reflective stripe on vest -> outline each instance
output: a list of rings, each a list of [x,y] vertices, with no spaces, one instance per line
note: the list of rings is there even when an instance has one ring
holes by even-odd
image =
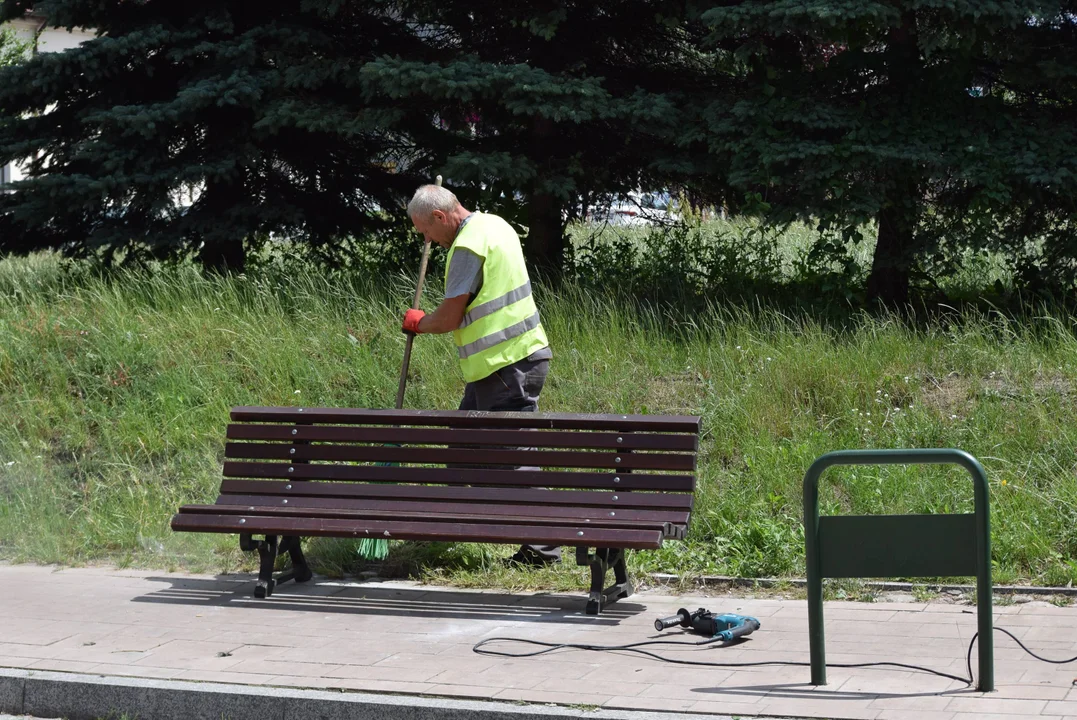
[[[522,335],[540,325],[540,317],[537,310],[532,316],[503,330],[490,334],[464,346],[458,348],[458,354],[461,359],[467,358],[477,353],[495,346],[505,341]]]
[[[477,320],[487,316],[500,309],[531,295],[531,287],[529,279],[525,284],[520,286],[501,296],[476,306],[465,315],[459,329],[463,329]]]

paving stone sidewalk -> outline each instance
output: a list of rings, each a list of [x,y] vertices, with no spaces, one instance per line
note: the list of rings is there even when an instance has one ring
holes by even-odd
[[[759,617],[763,628],[740,645],[694,649],[650,648],[671,658],[712,662],[808,661],[807,609],[804,600],[698,598],[639,593],[596,617],[583,615],[582,595],[468,591],[401,583],[316,580],[303,585],[286,584],[269,600],[255,600],[251,576],[200,576],[96,568],[59,570],[34,566],[0,566],[5,626],[0,647],[0,667],[86,674],[318,689],[335,689],[624,709],[744,716],[945,720],[1032,717],[1077,720],[1077,665],[1049,665],[1031,658],[1006,637],[996,632],[995,693],[981,694],[959,682],[924,673],[888,668],[841,669],[832,664],[890,661],[927,666],[954,675],[965,676],[967,646],[977,627],[974,607],[940,603],[826,603],[828,686],[812,687],[808,667],[707,668],[668,664],[630,654],[564,650],[538,657],[510,659],[477,655],[471,648],[482,639],[507,636],[566,643],[619,644],[655,638],[654,619],[683,607],[735,612]],[[1057,658],[1077,655],[1077,608],[1037,602],[996,607],[995,620],[1040,654]],[[504,650],[527,651],[516,644]]]

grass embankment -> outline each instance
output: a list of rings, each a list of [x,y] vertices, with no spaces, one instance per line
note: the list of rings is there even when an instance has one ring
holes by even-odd
[[[981,458],[991,478],[995,581],[1063,585],[1077,579],[1077,479],[1075,475],[1077,347],[1070,318],[1030,318],[1016,322],[971,311],[915,327],[899,319],[852,315],[841,323],[758,308],[709,307],[677,314],[567,287],[556,295],[539,290],[538,299],[556,356],[541,406],[549,411],[701,414],[704,418],[699,495],[690,541],[631,556],[636,570],[786,577],[803,573],[800,481],[810,461],[826,451],[845,448],[960,447]],[[0,262],[0,556],[19,561],[73,563],[97,561],[209,571],[253,567],[232,536],[172,534],[167,521],[179,504],[212,501],[218,487],[228,409],[235,404],[392,407],[404,342],[397,319],[411,294],[405,277],[390,287],[321,279],[316,272],[264,273],[243,278],[208,281],[188,267],[154,275],[130,273],[108,280],[65,274],[51,256]],[[971,511],[971,485],[959,469],[856,469],[826,476],[824,512],[878,513]],[[580,571],[571,566],[537,575],[515,575],[492,567],[505,550],[486,546],[394,545],[390,566],[423,565],[463,583],[577,585]],[[406,408],[455,408],[462,387],[449,338],[422,337],[416,342]],[[315,540],[310,555],[324,572],[359,569],[352,542]]]

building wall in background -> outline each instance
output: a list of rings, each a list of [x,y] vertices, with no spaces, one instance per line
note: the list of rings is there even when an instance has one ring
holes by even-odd
[[[95,37],[95,33],[89,30],[77,29],[71,32],[64,29],[46,28],[37,36],[36,52],[60,52],[76,47],[83,42]],[[32,43],[35,35],[40,27],[40,20],[35,18],[28,18],[20,20],[13,21],[7,26],[13,29],[18,37],[24,41]],[[0,184],[20,180],[23,176],[17,163],[0,168]]]

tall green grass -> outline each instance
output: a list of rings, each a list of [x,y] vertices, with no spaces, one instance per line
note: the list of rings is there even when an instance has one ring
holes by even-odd
[[[1048,315],[1013,318],[971,310],[943,313],[928,322],[847,312],[784,312],[765,303],[668,307],[568,284],[555,291],[540,286],[537,297],[556,357],[541,403],[550,412],[699,413],[703,418],[698,502],[689,541],[631,556],[636,570],[788,577],[803,572],[800,481],[811,460],[826,451],[848,448],[959,447],[981,458],[990,475],[996,581],[1059,585],[1077,580],[1077,479],[1075,475],[1077,342],[1072,318]],[[171,514],[183,503],[212,502],[219,484],[225,423],[234,404],[391,408],[404,345],[398,319],[410,299],[412,279],[332,276],[287,264],[234,278],[208,279],[189,266],[100,277],[45,256],[0,262],[0,555],[11,560],[67,563],[100,561],[203,570],[250,568],[232,536],[173,534],[167,526]],[[824,512],[881,513],[970,511],[973,491],[963,471],[936,467],[835,470],[824,479]],[[423,336],[416,341],[405,407],[455,408],[463,387],[449,338]],[[448,566],[469,574],[492,564],[500,548],[396,545],[389,562]],[[347,541],[318,541],[310,551],[320,568],[336,572],[355,570],[360,561]]]

